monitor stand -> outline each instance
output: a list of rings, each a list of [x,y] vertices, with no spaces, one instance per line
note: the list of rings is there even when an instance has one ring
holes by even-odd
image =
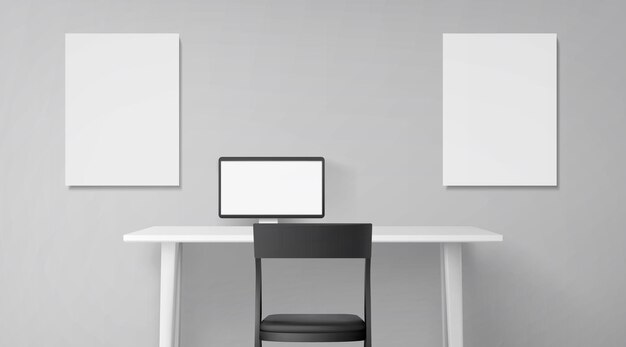
[[[278,219],[276,218],[262,218],[257,222],[260,224],[278,224]]]

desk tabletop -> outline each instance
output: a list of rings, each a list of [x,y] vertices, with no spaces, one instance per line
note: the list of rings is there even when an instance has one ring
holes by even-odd
[[[377,226],[373,225],[372,239],[373,243],[455,243],[478,242],[498,242],[504,240],[502,235],[478,228],[469,226]],[[123,235],[124,242],[155,242],[159,243],[166,242],[197,243],[253,243],[253,226],[154,226]]]

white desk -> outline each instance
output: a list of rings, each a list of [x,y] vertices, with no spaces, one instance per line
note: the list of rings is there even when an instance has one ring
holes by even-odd
[[[504,240],[501,235],[473,227],[433,226],[406,226],[398,227],[374,226],[372,238],[374,243],[441,243],[443,341],[445,347],[463,347],[462,260],[462,243],[473,242],[496,242]],[[178,347],[179,343],[180,290],[182,253],[182,243],[253,243],[252,226],[155,226],[124,235],[124,242],[146,242],[161,243],[160,343],[160,347]]]

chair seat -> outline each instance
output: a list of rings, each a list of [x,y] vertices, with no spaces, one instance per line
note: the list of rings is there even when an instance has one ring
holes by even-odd
[[[351,314],[277,314],[268,316],[260,323],[260,330],[268,332],[289,333],[329,333],[352,332],[365,331],[366,327],[365,322],[358,316]]]

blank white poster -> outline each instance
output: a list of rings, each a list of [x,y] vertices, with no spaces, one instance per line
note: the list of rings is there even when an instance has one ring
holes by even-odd
[[[443,186],[557,186],[557,34],[443,34]]]
[[[179,34],[65,34],[65,124],[66,186],[179,186]]]

